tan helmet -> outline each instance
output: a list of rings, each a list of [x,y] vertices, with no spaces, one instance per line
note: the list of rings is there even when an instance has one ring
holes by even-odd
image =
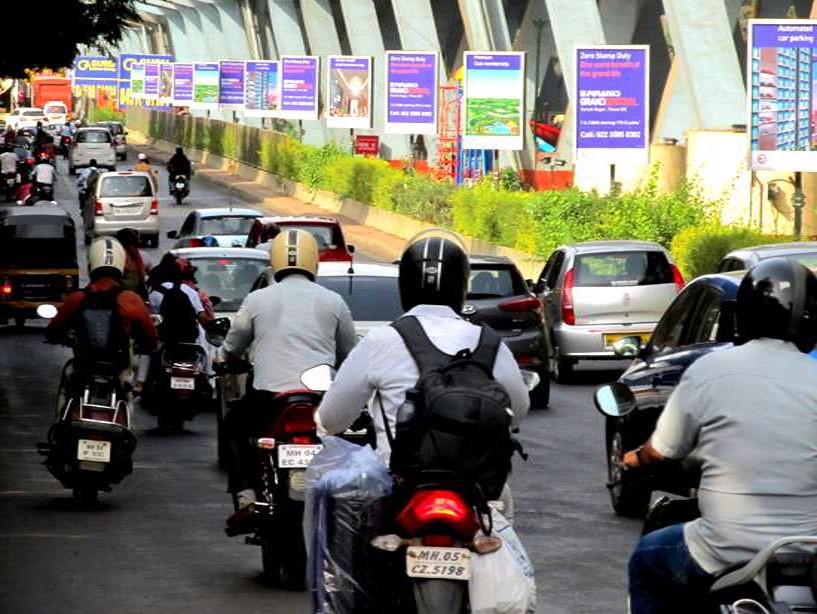
[[[92,278],[107,274],[117,276],[121,276],[124,271],[126,260],[126,253],[120,242],[115,237],[102,237],[93,241],[89,247],[88,256],[89,273]]]
[[[298,272],[306,275],[314,281],[318,268],[319,256],[318,244],[312,234],[304,230],[283,228],[281,233],[274,238],[270,245],[270,261],[275,280],[279,281],[288,274]]]

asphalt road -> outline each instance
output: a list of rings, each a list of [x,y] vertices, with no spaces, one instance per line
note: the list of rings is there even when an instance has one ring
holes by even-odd
[[[107,612],[245,613],[249,611],[310,612],[307,594],[278,591],[261,581],[260,549],[223,535],[223,522],[232,510],[225,488],[226,477],[215,465],[215,415],[201,414],[180,435],[164,435],[155,431],[155,419],[136,408],[134,423],[139,438],[134,473],[102,497],[99,509],[85,511],[75,506],[70,494],[43,468],[35,443],[43,440],[53,417],[58,376],[69,351],[42,343],[42,322],[31,322],[24,330],[0,326],[0,611],[4,613]],[[625,612],[626,560],[638,537],[639,523],[616,518],[611,512],[604,486],[603,420],[592,407],[592,392],[598,383],[615,379],[617,371],[582,371],[581,384],[554,387],[550,409],[532,411],[523,426],[522,440],[530,457],[526,463],[517,459],[512,481],[516,510],[516,527],[536,569],[540,613]],[[227,191],[194,178],[191,197],[179,208],[166,195],[160,199],[162,231],[178,228],[184,215],[194,207],[226,206],[232,200]],[[62,169],[56,195],[67,209],[77,214],[73,181]],[[165,238],[158,250],[146,250],[156,262],[169,246]],[[159,185],[166,191],[164,175]]]

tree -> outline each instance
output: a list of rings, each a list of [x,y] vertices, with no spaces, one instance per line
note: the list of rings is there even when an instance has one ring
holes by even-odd
[[[141,20],[135,8],[135,0],[49,0],[45,2],[16,0],[3,7],[3,13],[0,64],[0,77],[22,78],[27,76],[25,70],[66,68],[72,65],[81,45],[103,49],[114,45],[122,39],[123,33],[130,23],[137,23]]]

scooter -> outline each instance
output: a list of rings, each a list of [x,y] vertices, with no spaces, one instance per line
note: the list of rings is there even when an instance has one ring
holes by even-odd
[[[13,198],[18,206],[33,206],[37,200],[33,182],[27,181],[29,182],[22,183],[18,186]]]
[[[142,404],[145,409],[156,416],[159,429],[180,431],[185,421],[191,420],[205,407],[212,397],[212,390],[205,372],[206,359],[205,350],[195,343],[179,343],[172,346],[165,346],[158,354],[158,365],[142,393]]]
[[[59,151],[63,158],[67,160],[69,158],[70,152],[73,142],[73,137],[66,135],[60,137]]]
[[[182,204],[184,198],[189,195],[189,178],[183,175],[177,175],[172,179],[170,194],[175,197],[176,203],[180,205]]]
[[[36,199],[39,201],[43,200],[48,201],[53,200],[54,196],[54,188],[53,184],[46,184],[42,183],[37,185],[36,194]]]

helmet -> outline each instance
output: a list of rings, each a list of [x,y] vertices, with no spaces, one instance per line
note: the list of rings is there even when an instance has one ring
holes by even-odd
[[[293,273],[301,273],[306,275],[314,281],[317,271],[319,259],[318,246],[314,237],[308,231],[297,229],[286,229],[274,238],[270,245],[270,261],[275,280],[280,281],[287,275]]]
[[[147,155],[144,153],[139,153],[138,156],[138,160],[143,161],[147,160]]]
[[[202,247],[218,247],[219,245],[218,241],[215,237],[211,235],[207,235],[202,238]]]
[[[814,350],[817,339],[817,278],[802,264],[791,259],[773,258],[762,262],[751,269],[744,278],[738,290],[736,306],[736,321],[738,337],[741,343],[763,337],[780,339],[794,343],[803,352],[808,353]]]
[[[93,241],[90,246],[88,253],[89,273],[92,279],[107,275],[111,276],[120,277],[123,275],[126,259],[126,252],[118,240],[112,237],[102,237]]]
[[[197,269],[190,261],[185,258],[181,257],[177,257],[176,261],[176,265],[180,274],[181,279],[194,280]]]
[[[462,309],[468,288],[470,273],[469,259],[458,234],[432,229],[435,235],[430,235],[428,230],[413,238],[405,249],[399,263],[399,286],[402,305],[406,311],[420,304],[448,305],[458,314]]]

